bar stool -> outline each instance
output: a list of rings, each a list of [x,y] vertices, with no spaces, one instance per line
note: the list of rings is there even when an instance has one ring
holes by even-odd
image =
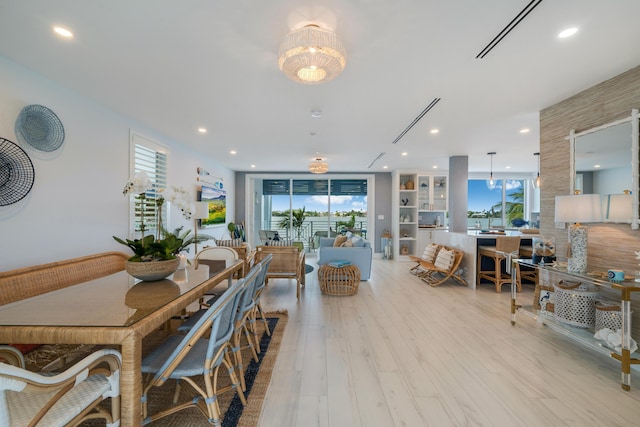
[[[507,259],[507,254],[514,254],[518,257],[521,237],[519,236],[496,236],[496,246],[478,246],[477,277],[477,285],[479,286],[483,278],[495,284],[496,293],[501,293],[502,284],[511,283],[511,276],[506,273],[507,269],[503,262]],[[483,258],[489,258],[493,260],[493,269],[483,270],[482,264]],[[519,293],[521,290],[521,285],[519,277],[516,277],[517,287]]]

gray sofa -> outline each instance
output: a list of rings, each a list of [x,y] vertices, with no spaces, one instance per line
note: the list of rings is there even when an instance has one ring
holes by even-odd
[[[359,268],[361,273],[361,280],[370,280],[373,251],[370,241],[362,240],[363,246],[351,247],[333,247],[335,238],[330,238],[324,237],[320,239],[318,253],[318,265],[323,265],[335,261],[348,261]]]

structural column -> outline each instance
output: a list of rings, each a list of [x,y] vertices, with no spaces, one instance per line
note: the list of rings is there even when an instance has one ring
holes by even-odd
[[[454,232],[467,232],[468,189],[468,156],[453,156],[449,158],[449,183],[448,187],[449,193],[449,204],[448,208],[449,216],[449,231]]]

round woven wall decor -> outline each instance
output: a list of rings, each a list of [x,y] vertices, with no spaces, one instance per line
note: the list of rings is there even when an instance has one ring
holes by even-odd
[[[16,144],[4,138],[0,138],[0,206],[6,206],[16,203],[25,197],[31,189],[34,183],[35,175],[33,164],[26,152]]]
[[[32,104],[27,106],[22,109],[16,121],[15,128],[16,135],[20,143],[27,143],[37,149],[42,151],[49,152],[54,151],[62,145],[65,135],[63,125],[55,113],[51,110],[41,105]]]

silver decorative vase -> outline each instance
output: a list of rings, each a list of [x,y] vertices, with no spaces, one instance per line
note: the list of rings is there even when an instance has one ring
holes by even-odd
[[[157,281],[165,278],[174,273],[178,268],[180,261],[177,257],[174,259],[161,261],[139,262],[134,262],[126,261],[125,266],[125,270],[132,276],[143,281]]]

